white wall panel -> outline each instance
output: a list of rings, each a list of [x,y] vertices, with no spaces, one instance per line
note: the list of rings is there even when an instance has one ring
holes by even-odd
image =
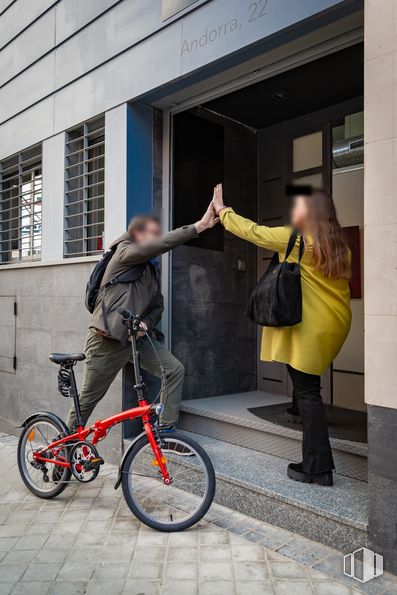
[[[56,88],[60,87],[105,61],[121,51],[129,47],[155,30],[160,26],[161,3],[146,0],[142,2],[124,2],[116,6],[110,11],[77,34],[56,50],[57,55]]]
[[[104,227],[105,233],[105,249],[108,249],[110,243],[125,231],[126,211],[127,177],[127,104],[123,104],[107,112],[105,116],[105,223]]]
[[[9,7],[13,0],[0,0],[0,14],[4,11],[5,11],[7,7]]]
[[[55,70],[55,53],[52,52],[14,79],[0,89],[0,121],[4,121],[52,93],[55,88],[54,78]]]
[[[0,159],[3,159],[48,137],[53,134],[54,102],[53,96],[30,108],[18,116],[17,121],[13,119],[4,124],[0,128]]]
[[[105,10],[115,4],[119,0],[63,0],[56,8],[57,15],[56,34],[56,42],[57,44],[63,41],[78,30]],[[134,0],[134,4],[140,4],[141,0],[138,2]]]
[[[149,50],[152,40],[146,41],[126,52],[58,92],[55,97],[55,120],[54,125],[56,131],[64,130],[75,124],[109,109],[116,105],[138,97],[143,94],[154,85],[162,85],[180,75],[179,64],[169,59],[169,55],[175,52],[179,44],[179,40],[171,27],[161,31],[156,38],[163,51],[156,54]],[[130,72],[130,76],[125,75]]]
[[[55,10],[50,10],[43,17],[35,22],[16,39],[4,48],[0,55],[0,86],[4,84],[13,77],[27,67],[44,54],[52,49],[54,44]]]
[[[62,259],[63,255],[64,200],[65,153],[65,133],[61,133],[50,138],[43,142],[42,153],[43,189],[42,220],[42,261]]]
[[[2,16],[0,20],[0,48],[2,47],[11,40],[21,31],[50,7],[55,4],[56,0],[19,0],[11,6]]]

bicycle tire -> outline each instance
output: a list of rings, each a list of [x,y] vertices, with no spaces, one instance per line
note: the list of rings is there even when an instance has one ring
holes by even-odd
[[[63,433],[64,429],[62,425],[55,420],[45,415],[39,415],[29,421],[29,422],[23,429],[19,439],[17,453],[18,468],[22,479],[28,489],[35,495],[43,499],[50,499],[59,495],[66,488],[71,477],[71,470],[67,468],[62,479],[58,484],[55,484],[52,490],[44,491],[37,489],[29,479],[26,473],[24,464],[25,458],[23,449],[25,442],[25,437],[38,422],[43,422],[53,426],[59,434]]]
[[[189,437],[174,432],[170,435],[167,435],[163,440],[176,440],[187,445],[194,450],[201,459],[205,467],[208,480],[206,489],[206,493],[199,507],[191,517],[181,522],[170,523],[158,522],[145,514],[139,506],[135,503],[133,495],[130,490],[129,471],[134,460],[138,455],[142,449],[148,445],[148,441],[145,436],[135,444],[127,455],[123,466],[122,475],[122,486],[123,494],[127,504],[132,512],[141,522],[150,527],[159,531],[166,532],[173,532],[182,531],[194,525],[202,519],[210,507],[214,498],[216,483],[214,468],[209,457],[203,448],[197,443]]]

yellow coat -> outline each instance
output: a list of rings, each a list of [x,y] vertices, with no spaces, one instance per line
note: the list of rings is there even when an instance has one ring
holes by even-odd
[[[311,246],[309,242],[305,249],[301,264],[302,298],[302,323],[289,327],[264,327],[262,336],[261,359],[265,361],[275,361],[289,364],[295,369],[311,374],[322,375],[339,352],[350,330],[351,318],[349,285],[346,279],[330,278],[325,277],[313,267]],[[280,261],[284,257],[291,230],[287,227],[271,228],[259,225],[238,215],[230,208],[226,208],[220,214],[221,222],[229,232],[260,247],[279,253]],[[298,262],[298,241],[287,261]]]

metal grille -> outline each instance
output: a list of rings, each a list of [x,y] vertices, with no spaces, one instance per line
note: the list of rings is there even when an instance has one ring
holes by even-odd
[[[65,196],[64,257],[72,257],[97,254],[103,251],[104,212],[105,119],[103,115],[78,126],[68,131],[66,139]]]
[[[0,262],[4,264],[21,261],[39,260],[41,256],[42,234],[42,148],[40,144],[4,160],[0,164]]]

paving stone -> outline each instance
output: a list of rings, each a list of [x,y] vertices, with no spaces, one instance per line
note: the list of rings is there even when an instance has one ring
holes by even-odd
[[[93,579],[95,580],[102,581],[116,579],[126,579],[128,575],[130,568],[130,563],[104,562],[99,562],[96,567],[94,572]]]
[[[47,581],[37,581],[35,582],[30,582],[28,586],[21,582],[16,585],[13,591],[13,595],[26,595],[28,590],[29,595],[45,595],[51,592],[53,586],[53,582]]]
[[[126,582],[124,589],[125,595],[160,595],[162,585],[161,584],[160,580],[154,581],[144,580],[138,579],[134,579]]]
[[[159,562],[158,563],[154,562],[147,563],[140,560],[133,560],[131,567],[129,576],[129,580],[134,578],[152,580],[161,578],[163,569],[163,564]]]
[[[75,580],[90,580],[94,572],[95,566],[94,564],[73,564],[66,562],[63,567],[62,567],[58,576],[60,580],[67,580],[72,578]]]
[[[87,591],[88,586],[88,582],[82,581],[70,580],[72,581],[57,581],[53,586],[51,591],[51,595],[84,595]]]
[[[273,581],[273,587],[276,595],[308,595],[314,592],[309,581],[301,580],[302,581],[294,580],[288,580],[290,581],[282,580]]]
[[[203,560],[213,561],[220,560],[231,560],[232,556],[231,548],[229,544],[225,545],[217,545],[216,547],[212,546],[200,546],[200,559]]]
[[[283,594],[351,595],[358,592],[383,595],[397,593],[397,578],[385,575],[365,585],[358,584],[342,574],[342,554],[331,549],[268,524],[231,511],[225,507],[214,504],[205,519],[189,530],[170,534],[157,532],[142,524],[134,517],[121,496],[121,491],[115,495],[113,488],[115,469],[107,465],[94,487],[71,484],[59,498],[46,502],[38,499],[22,485],[14,462],[6,471],[10,481],[6,489],[0,485],[0,594],[65,595],[105,594],[146,595],[256,595]],[[16,443],[5,446],[14,461]],[[5,449],[0,435],[0,449]],[[5,473],[0,460],[0,474]],[[187,493],[181,503],[188,499]]]
[[[87,592],[88,595],[120,595],[124,592],[125,582],[124,580],[113,580],[115,579],[107,581],[98,581],[94,580],[89,584]]]
[[[265,551],[263,547],[254,544],[244,545],[237,544],[233,544],[231,549],[232,555],[233,560],[237,561],[260,562],[266,559]]]
[[[199,552],[198,547],[182,547],[184,548],[176,547],[172,547],[172,546],[168,548],[167,558],[167,562],[190,561],[197,561],[199,556]]]
[[[231,562],[222,561],[214,562],[202,561],[200,565],[200,580],[224,580],[229,581],[234,579],[233,566]]]
[[[354,592],[346,586],[338,582],[334,581],[327,580],[317,581],[312,581],[316,595],[353,595]]]
[[[246,595],[250,594],[259,595],[273,595],[274,593],[271,583],[268,581],[244,581],[236,580],[236,595]]]
[[[169,581],[165,580],[161,591],[161,595],[198,595],[199,591],[199,584],[197,580],[175,580]]]
[[[235,585],[233,581],[221,580],[204,580],[200,585],[200,595],[234,595],[235,591]],[[247,595],[252,591],[247,591],[246,594]]]
[[[209,531],[204,531],[200,533],[199,539],[201,544],[206,545],[214,545],[212,546],[218,545],[225,544],[229,543],[229,536],[228,532],[219,530],[217,531],[211,530],[207,530]]]
[[[242,580],[263,580],[268,578],[268,574],[267,565],[265,562],[234,562],[234,570],[235,576]]]
[[[288,579],[293,578],[307,578],[307,575],[303,566],[290,562],[281,563],[277,562],[271,562],[270,565],[271,572],[274,577],[283,579],[288,578]]]
[[[39,582],[44,579],[50,581],[54,581],[58,573],[62,566],[62,563],[52,563],[48,562],[43,564],[39,564],[35,562],[26,570],[21,580],[25,582]]]
[[[198,562],[186,561],[181,562],[175,562],[167,563],[165,567],[165,575],[166,579],[172,579],[176,580],[187,579],[192,579],[194,580],[198,578],[198,571],[199,567]]]
[[[0,582],[14,582],[18,581],[27,569],[27,565],[20,563],[19,564],[7,565],[2,566],[0,572]]]

